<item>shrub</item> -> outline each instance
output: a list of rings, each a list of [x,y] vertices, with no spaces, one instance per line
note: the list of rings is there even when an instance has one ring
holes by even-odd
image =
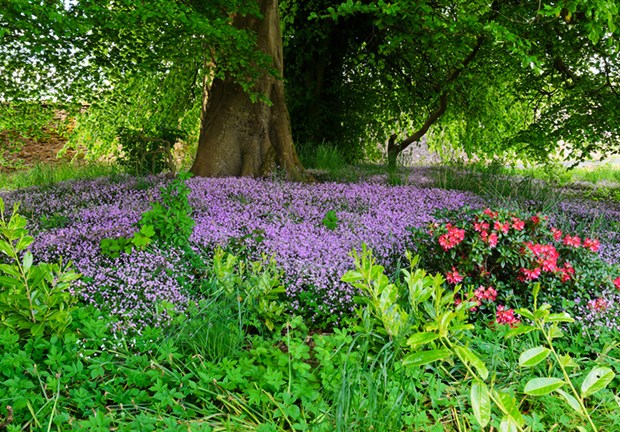
[[[0,324],[13,329],[21,334],[27,333],[38,335],[62,333],[71,321],[71,310],[77,300],[71,291],[73,282],[80,276],[61,263],[50,264],[46,263],[33,264],[34,260],[33,254],[28,249],[34,240],[25,229],[28,220],[18,214],[18,205],[14,206],[12,214],[7,220],[4,213],[4,201],[0,197],[0,252],[8,258],[9,262],[0,264]]]
[[[183,138],[186,134],[180,130],[165,128],[159,128],[153,133],[148,135],[142,131],[134,130],[126,128],[121,128],[118,132],[118,139],[122,149],[122,153],[119,158],[119,164],[125,168],[130,174],[140,175],[149,174],[157,174],[168,170],[174,173],[175,169],[172,153],[173,148],[176,141]]]
[[[448,283],[453,284],[461,283],[471,288],[471,297],[484,310],[486,301],[495,300],[504,305],[520,306],[530,305],[532,300],[531,289],[534,282],[540,282],[544,289],[540,296],[541,300],[549,303],[556,308],[567,308],[576,297],[588,298],[593,291],[599,291],[612,286],[616,270],[601,260],[597,253],[600,245],[599,240],[571,235],[549,225],[547,217],[537,214],[526,214],[505,210],[492,210],[488,208],[484,210],[447,211],[436,215],[447,222],[433,223],[427,230],[411,229],[425,268],[443,273]]]

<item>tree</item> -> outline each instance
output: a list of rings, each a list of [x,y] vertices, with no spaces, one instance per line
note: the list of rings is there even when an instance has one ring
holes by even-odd
[[[134,0],[111,1],[82,0],[78,2],[50,1],[38,4],[27,1],[11,0],[3,7],[0,22],[2,26],[0,53],[5,55],[0,70],[11,78],[0,87],[0,98],[13,101],[26,100],[34,97],[60,99],[85,98],[89,101],[108,96],[127,82],[146,76],[167,76],[173,68],[195,70],[196,82],[202,85],[203,111],[198,152],[192,170],[197,175],[221,176],[234,175],[263,175],[278,166],[285,170],[288,178],[295,180],[309,179],[298,160],[293,146],[282,81],[282,57],[277,0],[225,2],[179,2],[172,0],[146,4]]]
[[[448,134],[470,153],[502,152],[509,148],[541,158],[562,142],[578,150],[581,158],[598,149],[608,152],[620,152],[620,105],[618,94],[620,46],[616,36],[619,19],[617,0],[507,1],[460,0],[328,1],[283,0],[287,53],[292,66],[287,92],[297,117],[295,133],[307,140],[350,140],[356,148],[364,134],[381,141],[389,137],[388,158],[392,165],[403,150],[432,131],[437,136]],[[292,180],[307,178],[294,151],[282,81],[283,61],[277,0],[197,1],[79,0],[75,3],[57,0],[0,0],[0,72],[10,78],[0,83],[0,97],[10,101],[39,97],[103,98],[125,83],[170,76],[175,70],[184,71],[203,104],[199,148],[192,170],[199,175],[263,175],[279,165]]]
[[[264,175],[272,171],[276,165],[282,168],[290,179],[300,181],[308,178],[297,157],[293,144],[289,115],[286,104],[282,79],[283,65],[282,40],[280,30],[280,21],[277,0],[262,0],[260,4],[261,8],[261,17],[251,16],[237,16],[232,24],[236,27],[249,30],[256,34],[258,49],[273,59],[272,67],[278,75],[265,73],[256,80],[254,91],[268,98],[269,103],[252,100],[250,96],[234,79],[228,76],[215,79],[210,91],[203,121],[196,158],[191,170],[194,174],[204,176],[249,176]]]
[[[335,107],[340,112],[329,112],[332,118],[344,119],[349,108],[355,106],[353,115],[343,122],[361,118],[367,126],[363,133],[388,141],[388,157],[392,165],[403,150],[433,130],[433,138],[450,136],[454,144],[471,154],[488,155],[517,151],[523,157],[544,158],[560,144],[571,144],[579,153],[572,156],[587,157],[593,148],[609,152],[620,151],[618,140],[618,42],[615,36],[619,19],[617,1],[501,2],[444,0],[432,1],[417,0],[334,2],[316,0],[307,4],[321,3],[322,8],[304,12],[307,16],[316,15],[335,24],[328,29],[347,42],[342,62],[329,61],[335,71],[322,71],[322,76],[340,77],[329,83],[329,94],[347,94],[348,102]],[[304,26],[293,25],[291,32],[297,63],[314,64],[308,50],[299,47],[298,39],[322,40]],[[302,116],[298,121],[304,122],[312,116]],[[351,30],[346,26],[350,22],[357,24]],[[300,68],[299,76],[304,77],[304,68]],[[348,140],[360,140],[355,135]]]

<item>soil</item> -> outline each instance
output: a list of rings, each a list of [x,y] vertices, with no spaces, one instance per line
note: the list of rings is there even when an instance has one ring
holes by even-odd
[[[23,137],[11,131],[0,131],[0,172],[10,172],[40,164],[59,164],[68,162],[75,156],[75,152],[69,151],[65,154],[61,158],[57,157],[58,153],[64,146],[67,140],[66,138],[52,131],[45,131],[41,137],[31,138]]]

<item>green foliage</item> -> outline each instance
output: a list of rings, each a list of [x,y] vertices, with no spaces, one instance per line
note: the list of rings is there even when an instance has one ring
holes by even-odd
[[[522,413],[518,396],[512,386],[498,388],[498,374],[506,373],[496,368],[489,370],[491,364],[481,354],[473,349],[475,342],[471,325],[467,324],[467,310],[473,303],[454,304],[459,286],[453,291],[446,290],[441,276],[429,277],[423,270],[403,271],[404,278],[390,282],[382,267],[375,264],[370,252],[364,249],[361,256],[354,255],[357,268],[344,275],[343,280],[359,288],[364,295],[362,299],[367,308],[358,311],[361,324],[356,327],[357,331],[381,338],[374,353],[390,350],[405,369],[423,368],[442,363],[450,363],[452,373],[440,373],[440,379],[456,379],[462,389],[470,384],[469,401],[474,420],[483,428],[490,424],[504,431],[524,431],[536,416],[526,416]],[[517,359],[513,357],[504,366],[506,371],[514,371],[517,363],[524,369],[535,368],[552,356],[563,378],[553,376],[528,378],[523,390],[526,398],[544,396],[553,392],[591,426],[594,431],[598,429],[583,399],[605,389],[615,377],[615,373],[608,367],[597,364],[583,379],[579,393],[570,379],[575,375],[566,371],[578,366],[577,360],[569,355],[559,355],[552,342],[563,335],[560,325],[573,321],[567,313],[550,313],[550,305],[536,306],[540,283],[534,289],[534,307],[532,311],[523,308],[518,311],[530,323],[515,327],[507,332],[506,337],[529,334],[530,339],[537,331],[542,335],[547,346],[531,345]],[[457,359],[464,369],[461,373],[453,361]],[[571,395],[561,390],[564,385],[571,387]],[[417,264],[417,257],[411,260],[412,267]]]
[[[140,131],[124,128],[118,131],[118,139],[121,149],[121,154],[118,160],[119,164],[129,173],[135,175],[158,174],[167,170],[174,174],[176,170],[173,159],[172,151],[176,141],[185,137],[183,131],[161,128],[156,131],[156,135],[152,136],[145,136],[144,131]]]
[[[575,374],[568,371],[579,367],[576,360],[568,354],[560,355],[554,347],[554,340],[564,335],[560,327],[562,323],[574,322],[568,313],[551,313],[548,303],[537,308],[537,298],[540,287],[538,283],[534,290],[534,308],[532,312],[526,308],[521,308],[517,312],[522,316],[530,321],[532,325],[524,325],[512,330],[507,336],[523,335],[537,330],[542,334],[548,347],[539,346],[529,349],[521,354],[519,358],[519,366],[523,368],[531,368],[544,361],[551,356],[562,374],[562,378],[550,377],[539,377],[531,379],[525,384],[524,393],[531,396],[542,396],[554,392],[572,409],[578,414],[586,419],[593,431],[598,431],[590,412],[585,403],[586,398],[606,388],[615,377],[615,373],[609,367],[595,366],[583,379],[580,392],[578,392],[572,380]],[[569,387],[570,393],[563,390],[564,385]]]
[[[152,242],[155,235],[155,231],[151,225],[142,225],[139,231],[135,232],[131,238],[122,237],[112,238],[105,238],[100,241],[100,247],[102,254],[111,258],[118,258],[122,253],[129,254],[135,249],[140,250],[146,249]]]
[[[11,216],[7,219],[4,212],[4,201],[0,197],[0,252],[10,261],[0,264],[0,327],[8,327],[23,336],[27,335],[38,336],[54,334],[62,334],[71,322],[71,312],[77,300],[71,289],[74,281],[80,276],[61,263],[41,263],[33,265],[34,258],[28,248],[34,240],[25,229],[27,220],[18,213],[18,205],[14,207]]]
[[[145,212],[138,224],[139,229],[129,238],[125,237],[105,238],[100,241],[100,248],[103,254],[112,258],[117,258],[123,253],[129,254],[135,249],[142,250],[147,248],[151,243],[156,242],[162,245],[176,247],[182,249],[189,249],[189,239],[192,233],[195,222],[191,215],[192,210],[188,198],[191,191],[186,182],[190,175],[186,173],[181,173],[165,187],[161,188],[162,203],[157,202],[151,203],[151,209]]]
[[[238,324],[244,327],[250,326],[258,330],[264,327],[273,332],[275,326],[282,323],[286,306],[281,302],[285,289],[282,284],[283,272],[277,266],[274,259],[269,260],[265,257],[258,261],[248,261],[221,249],[216,248],[207,278],[207,285],[223,292],[228,298],[235,298],[237,302],[236,309],[245,311],[248,315],[243,323]]]
[[[546,216],[527,214],[511,211],[486,209],[444,212],[437,216],[446,223],[434,223],[427,231],[412,229],[414,242],[426,268],[443,273],[451,284],[461,283],[474,289],[489,287],[495,289],[499,304],[518,307],[532,304],[532,287],[534,282],[542,282],[544,289],[540,297],[557,309],[564,309],[574,297],[588,298],[595,291],[612,288],[612,280],[615,276],[614,269],[602,261],[597,254],[599,246],[598,240],[571,235],[549,225]],[[469,298],[476,298],[480,310],[484,312],[488,306],[480,302],[482,298],[477,292]]]
[[[143,214],[139,224],[140,228],[139,242],[144,242],[146,238],[151,238],[163,244],[183,248],[188,246],[195,222],[191,216],[192,212],[191,206],[188,199],[191,189],[187,186],[186,181],[191,175],[187,173],[180,173],[169,185],[161,189],[161,203],[158,202],[152,203],[151,208]],[[142,232],[144,228],[147,232]],[[152,235],[148,236],[153,231]]]
[[[327,229],[332,230],[332,231],[336,229],[339,223],[339,219],[335,211],[331,210],[329,210],[326,214],[324,218],[322,219],[322,223]]]
[[[118,174],[118,168],[114,165],[91,162],[83,165],[77,164],[60,164],[56,165],[42,164],[37,164],[28,169],[8,174],[0,174],[0,184],[2,184],[2,188],[11,189],[15,189],[36,186],[44,187],[56,183],[64,181],[80,179],[88,179],[105,176],[109,176]]]

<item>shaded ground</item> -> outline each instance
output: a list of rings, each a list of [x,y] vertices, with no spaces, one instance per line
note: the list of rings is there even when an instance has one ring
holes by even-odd
[[[33,166],[39,163],[49,164],[51,165],[69,161],[75,154],[75,152],[68,152],[61,158],[57,157],[58,152],[61,150],[66,142],[66,138],[52,131],[45,132],[41,137],[31,138],[27,138],[8,131],[0,131],[0,172],[9,172]]]

